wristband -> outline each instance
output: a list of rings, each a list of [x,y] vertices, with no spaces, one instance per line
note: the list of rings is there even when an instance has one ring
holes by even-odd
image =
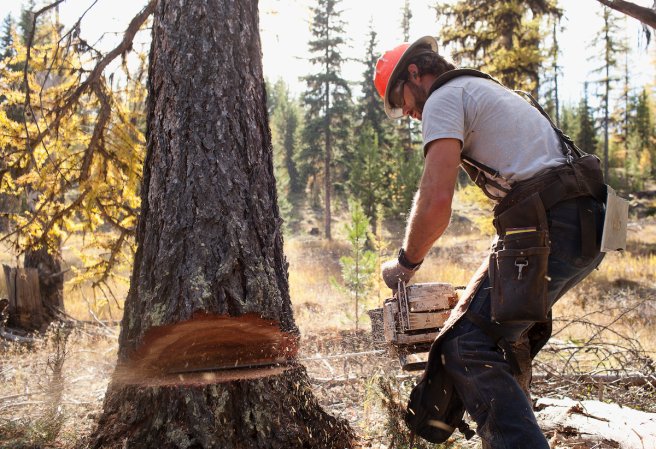
[[[405,268],[410,270],[415,271],[420,267],[423,262],[423,260],[418,262],[419,263],[413,263],[409,261],[406,257],[405,252],[403,248],[402,247],[399,251],[398,257],[398,261],[401,266]]]

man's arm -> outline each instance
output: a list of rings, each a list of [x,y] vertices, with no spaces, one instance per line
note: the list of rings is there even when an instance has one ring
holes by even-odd
[[[415,196],[407,228],[403,246],[406,257],[410,262],[417,262],[422,261],[436,240],[441,236],[448,226],[451,214],[451,205],[458,173],[460,162],[461,142],[456,139],[438,139],[429,143],[427,147],[424,169],[418,191]]]

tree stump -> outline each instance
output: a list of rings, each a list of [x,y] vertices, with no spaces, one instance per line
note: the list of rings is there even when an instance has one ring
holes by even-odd
[[[29,268],[14,268],[3,264],[3,268],[8,297],[8,317],[7,326],[30,331],[41,331],[46,329],[49,323],[48,314],[43,305],[39,285],[39,277],[38,270]]]
[[[38,270],[39,284],[41,299],[45,316],[44,317],[48,324],[58,318],[58,311],[64,311],[64,273],[62,270],[62,258],[58,255],[50,252],[44,247],[34,250],[30,250],[25,253],[24,262],[24,267],[27,269],[33,268]]]

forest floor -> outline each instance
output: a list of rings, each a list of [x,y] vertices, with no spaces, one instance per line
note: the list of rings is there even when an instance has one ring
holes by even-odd
[[[353,298],[336,287],[340,279],[339,258],[349,252],[348,245],[339,236],[329,243],[308,234],[317,221],[309,219],[299,225],[298,234],[286,237],[285,252],[289,262],[290,290],[296,321],[303,337],[299,358],[307,370],[315,395],[328,412],[349,422],[354,427],[362,449],[407,448],[407,435],[398,417],[418,374],[401,371],[398,362],[372,342],[366,309],[378,307],[390,292],[378,285],[356,311]],[[598,270],[560,300],[554,309],[555,327],[553,339],[537,358],[534,369],[537,376],[532,388],[533,397],[596,399],[656,413],[656,392],[653,386],[628,387],[620,382],[603,383],[583,380],[582,374],[601,374],[623,376],[653,374],[656,355],[656,217],[632,218],[629,227],[629,246],[624,254],[609,254]],[[91,432],[100,413],[105,392],[116,361],[118,326],[94,323],[89,310],[104,320],[120,318],[120,309],[113,308],[112,301],[91,301],[78,292],[67,292],[66,309],[77,319],[87,322],[70,329],[54,326],[46,334],[28,343],[0,341],[0,448],[56,447],[72,448]],[[417,276],[416,282],[448,281],[457,286],[465,284],[484,256],[490,243],[490,235],[476,225],[476,210],[457,210],[451,228],[430,255]],[[397,224],[386,227],[387,255],[394,253],[402,236],[402,226]],[[456,436],[448,447],[478,447],[477,437],[467,442]],[[12,257],[0,251],[0,263],[13,263]]]

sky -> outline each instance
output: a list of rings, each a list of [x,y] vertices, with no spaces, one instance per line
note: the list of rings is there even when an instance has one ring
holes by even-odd
[[[305,89],[300,77],[311,73],[314,69],[308,61],[308,45],[312,15],[310,8],[317,0],[260,0],[259,4],[264,74],[272,82],[282,77],[296,96]],[[596,64],[588,60],[591,51],[588,47],[593,35],[601,26],[601,18],[596,14],[602,8],[596,0],[560,0],[560,5],[564,10],[563,31],[559,36],[562,52],[559,63],[563,68],[560,89],[564,103],[576,103],[582,94],[584,81],[594,79],[590,72]],[[402,42],[401,19],[404,0],[346,0],[341,2],[349,46],[344,49],[345,56],[352,59],[364,58],[370,27],[377,31],[380,53]],[[97,47],[111,49],[120,38],[129,21],[145,5],[145,0],[66,0],[60,7],[60,18],[64,24],[71,24],[94,3],[82,21],[81,34],[89,42],[100,41]],[[656,42],[651,44],[649,51],[645,50],[645,40],[641,33],[639,21],[627,17],[623,22],[631,51],[630,60],[633,74],[640,83],[654,82],[654,64]],[[412,12],[410,41],[426,35],[438,35],[437,20],[433,7],[435,0],[409,0]],[[364,66],[353,60],[343,66],[343,77],[360,85]],[[0,0],[0,19],[10,13],[17,19],[23,2],[19,0]],[[147,52],[149,36],[147,30],[137,37],[137,48],[142,43]],[[639,4],[650,5],[652,0],[632,0]],[[44,3],[37,0],[37,7]]]

